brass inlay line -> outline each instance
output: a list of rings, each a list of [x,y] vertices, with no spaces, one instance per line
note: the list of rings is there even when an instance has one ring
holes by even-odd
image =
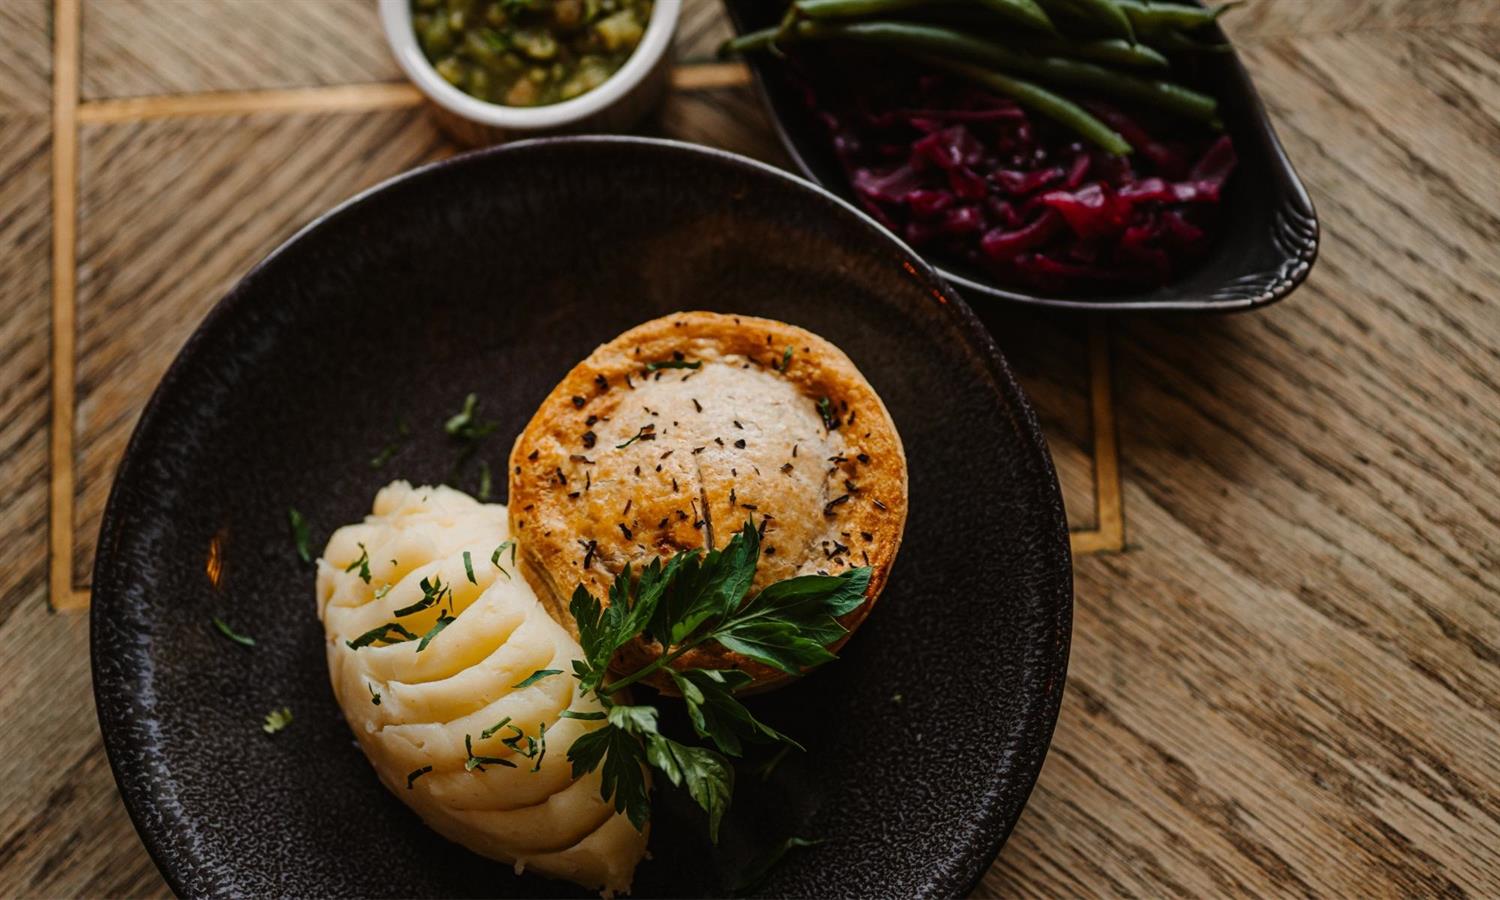
[[[72,609],[88,605],[88,594],[74,591],[72,579],[74,510],[73,440],[75,397],[75,327],[77,159],[77,113],[80,18],[79,0],[54,0],[52,187],[52,350],[49,523],[50,539],[49,593],[55,609]]]
[[[750,80],[749,70],[743,63],[735,62],[723,63],[699,63],[679,66],[672,71],[672,85],[675,89],[689,91],[719,89],[737,87],[749,84]]]
[[[356,112],[413,107],[423,102],[423,94],[413,85],[406,83],[368,83],[348,85],[143,96],[86,101],[76,105],[77,122],[86,123],[126,123],[153,119],[204,116],[228,116],[261,113],[305,113]],[[672,74],[672,88],[689,91],[706,90],[742,86],[749,82],[749,72],[741,63],[703,63],[677,67]]]
[[[1109,333],[1103,317],[1094,319],[1090,326],[1091,386],[1091,409],[1093,421],[1097,528],[1108,540],[1108,549],[1118,551],[1124,550],[1124,521],[1116,427],[1112,394],[1113,383],[1109,345]]]
[[[1093,438],[1096,528],[1088,532],[1076,532],[1071,536],[1074,554],[1123,551],[1124,547],[1124,523],[1119,468],[1118,447],[1113,405],[1108,330],[1103,317],[1096,317],[1090,321],[1088,337],[1091,381],[1090,398]]]
[[[79,107],[78,118],[83,123],[120,123],[162,118],[202,116],[226,116],[261,113],[364,111],[410,107],[421,103],[422,95],[415,86],[403,83],[378,83],[306,88],[236,91],[148,96],[87,101]]]

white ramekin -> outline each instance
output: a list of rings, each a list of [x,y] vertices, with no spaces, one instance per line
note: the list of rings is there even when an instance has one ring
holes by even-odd
[[[667,87],[671,60],[669,52],[682,7],[682,0],[656,0],[639,46],[623,66],[601,85],[573,99],[546,106],[514,107],[486,102],[466,94],[443,79],[424,56],[414,33],[410,0],[378,0],[383,27],[394,56],[406,75],[431,101],[440,123],[459,141],[472,145],[500,142],[515,137],[554,133],[626,131],[635,125],[659,102]]]

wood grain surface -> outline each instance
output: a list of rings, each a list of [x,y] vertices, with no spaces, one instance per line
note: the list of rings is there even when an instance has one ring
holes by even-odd
[[[1492,0],[1250,0],[1226,20],[1323,218],[1324,252],[1308,284],[1284,304],[1233,318],[1149,316],[1106,320],[992,307],[979,309],[1034,401],[1051,443],[1075,535],[1077,598],[1070,679],[1052,751],[1021,823],[977,893],[983,896],[1325,895],[1500,896],[1500,324],[1500,4]],[[382,178],[454,152],[398,77],[367,0],[0,0],[0,535],[7,549],[0,572],[0,896],[157,895],[167,892],[123,812],[100,743],[90,695],[86,616],[49,608],[85,601],[97,525],[113,471],[142,403],[196,320],[253,262],[318,212]],[[675,89],[648,131],[787,163],[741,68],[711,58],[729,27],[713,0],[688,0],[677,39]]]

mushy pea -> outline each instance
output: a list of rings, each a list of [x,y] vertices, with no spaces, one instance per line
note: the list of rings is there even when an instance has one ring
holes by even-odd
[[[445,80],[479,100],[513,106],[540,106],[572,99],[600,85],[624,64],[640,43],[652,11],[652,0],[412,0],[413,25],[424,54]]]

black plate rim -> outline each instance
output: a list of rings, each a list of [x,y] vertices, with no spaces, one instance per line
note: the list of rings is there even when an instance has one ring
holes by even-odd
[[[1037,416],[990,332],[966,303],[921,256],[859,208],[815,182],[754,159],[720,149],[670,139],[620,135],[538,137],[463,153],[400,173],[355,194],[312,219],[254,265],[211,308],[183,344],[158,383],[136,423],[110,487],[100,529],[91,587],[90,622],[90,663],[95,709],[111,773],[131,822],[156,867],[176,896],[195,896],[205,887],[185,880],[172,858],[169,827],[152,817],[150,792],[143,783],[130,785],[127,766],[140,764],[141,749],[122,743],[125,686],[100,676],[112,646],[101,640],[99,626],[119,576],[111,562],[125,516],[118,491],[144,463],[140,454],[147,434],[157,428],[164,396],[189,376],[200,346],[239,309],[256,277],[305,236],[331,226],[386,189],[447,169],[477,164],[489,158],[538,150],[555,145],[646,146],[713,157],[733,167],[746,168],[784,181],[857,218],[875,239],[887,241],[910,259],[920,275],[948,297],[942,306],[971,339],[998,387],[1017,414],[1016,428],[1029,446],[1042,483],[1038,484],[1053,511],[1054,533],[1047,562],[1064,588],[1053,611],[1058,639],[1047,665],[1050,682],[1060,686],[1039,703],[1042,715],[1025,723],[1034,754],[1018,766],[1015,797],[990,803],[976,829],[980,837],[965,860],[961,877],[940,888],[940,893],[971,893],[994,863],[1027,804],[1049,751],[1065,688],[1070,652],[1074,595],[1070,535],[1055,467]]]
[[[1083,311],[1161,312],[1242,312],[1261,308],[1285,299],[1307,279],[1318,257],[1321,241],[1321,225],[1312,199],[1285,150],[1259,94],[1236,49],[1231,55],[1236,79],[1244,85],[1256,129],[1285,180],[1284,187],[1292,193],[1294,203],[1302,207],[1310,221],[1311,232],[1309,244],[1295,257],[1294,264],[1275,284],[1255,296],[1235,301],[1211,300],[1128,300],[1054,297],[1007,289],[973,279],[937,264],[928,265],[949,283],[985,297],[1037,307]],[[799,148],[772,98],[766,61],[758,55],[748,58],[746,64],[754,76],[755,90],[785,152],[805,178],[817,187],[828,190]],[[735,2],[725,4],[737,35],[747,30]],[[1219,38],[1228,42],[1218,25]]]

